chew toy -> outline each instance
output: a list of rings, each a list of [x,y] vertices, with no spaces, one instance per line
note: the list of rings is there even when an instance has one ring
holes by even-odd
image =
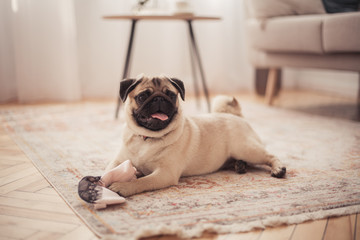
[[[127,160],[115,168],[107,172],[101,176],[87,176],[81,179],[78,185],[78,193],[81,199],[89,203],[94,204],[94,209],[99,209],[106,208],[107,205],[123,203],[125,199],[116,193],[106,188],[114,182],[124,182],[131,181],[137,178],[136,175],[136,168],[131,164],[130,160]]]

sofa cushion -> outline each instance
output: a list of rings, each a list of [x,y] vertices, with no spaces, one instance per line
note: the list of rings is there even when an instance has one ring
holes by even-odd
[[[263,21],[256,19],[248,19],[246,24],[247,28],[247,34],[250,40],[250,44],[255,48],[262,51],[279,52],[308,53],[317,53],[360,52],[360,12],[352,12],[348,13],[328,14],[289,16],[268,19]]]
[[[323,20],[326,15],[319,14],[319,15],[288,16],[268,19],[265,22],[257,19],[248,19],[246,26],[250,44],[255,48],[263,51],[284,52],[295,52],[318,53],[323,53],[322,42],[322,34],[321,29]]]
[[[329,53],[336,52],[360,52],[360,12],[353,12],[349,13],[330,14],[324,19],[323,30],[323,45],[324,51]]]
[[[328,13],[333,13],[346,12],[357,11],[359,10],[360,0],[322,0],[326,11]]]
[[[321,0],[247,0],[246,3],[249,16],[255,18],[268,18],[280,16],[296,15],[311,14],[320,14],[325,13],[325,9]]]

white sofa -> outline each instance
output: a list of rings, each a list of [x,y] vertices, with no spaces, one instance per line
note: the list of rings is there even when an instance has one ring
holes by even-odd
[[[360,11],[337,13],[326,13],[329,9],[324,9],[324,3],[335,0],[245,0],[245,7],[247,12],[246,25],[246,34],[248,38],[249,48],[249,59],[255,68],[269,68],[269,73],[266,88],[266,102],[271,105],[274,98],[274,91],[277,79],[276,75],[279,69],[286,67],[315,68],[355,71],[360,73]],[[359,90],[358,104],[360,104],[360,87]],[[359,3],[359,0],[349,0],[351,1]]]

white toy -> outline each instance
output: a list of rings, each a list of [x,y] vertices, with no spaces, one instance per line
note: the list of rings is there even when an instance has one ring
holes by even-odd
[[[78,193],[81,199],[87,202],[94,204],[94,209],[101,209],[106,208],[107,205],[118,204],[125,202],[125,198],[112,191],[106,188],[114,182],[124,182],[131,181],[137,178],[136,175],[137,172],[135,166],[134,168],[130,160],[127,160],[115,168],[107,172],[102,176],[87,176],[83,178],[79,183],[78,188]]]

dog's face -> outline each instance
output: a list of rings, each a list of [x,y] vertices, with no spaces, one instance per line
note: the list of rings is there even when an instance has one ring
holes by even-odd
[[[160,77],[149,78],[147,77],[142,77],[137,79],[126,79],[121,82],[120,87],[120,96],[123,102],[129,101],[127,107],[131,108],[132,117],[138,126],[145,128],[152,131],[159,131],[164,129],[172,122],[178,111],[178,93],[184,101],[185,91],[182,81],[174,78]]]

